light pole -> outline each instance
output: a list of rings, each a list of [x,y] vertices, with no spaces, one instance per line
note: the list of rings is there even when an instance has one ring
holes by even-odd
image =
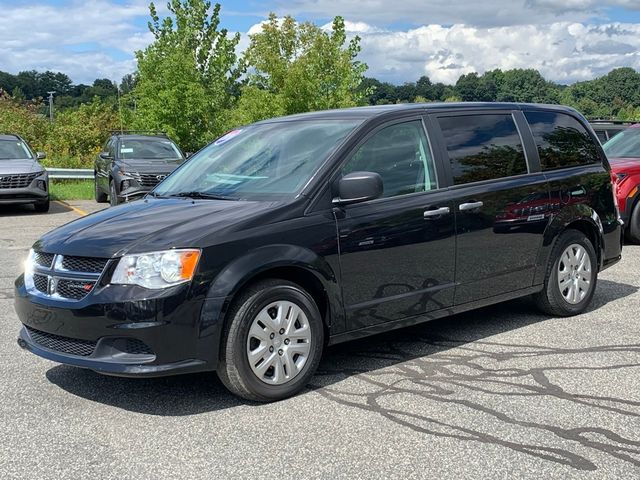
[[[57,93],[54,91],[49,91],[47,92],[49,96],[48,98],[49,102],[49,113],[50,121],[53,122],[53,97],[54,93]]]

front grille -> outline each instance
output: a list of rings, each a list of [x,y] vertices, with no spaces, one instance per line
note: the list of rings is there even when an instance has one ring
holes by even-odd
[[[80,280],[60,279],[57,281],[56,292],[61,297],[74,300],[79,300],[85,297],[93,289],[95,282]]]
[[[138,173],[134,174],[135,180],[142,186],[152,188],[154,187],[168,175],[164,174],[145,174]]]
[[[97,283],[109,260],[102,258],[58,255],[41,252],[34,252],[34,271],[32,275],[32,293],[43,294],[49,297],[74,301],[81,300],[91,292]]]
[[[70,338],[44,332],[37,330],[27,326],[26,328],[29,333],[32,340],[36,343],[48,349],[72,355],[81,356],[90,356],[94,351],[96,347],[96,342],[92,341]]]
[[[33,276],[33,280],[35,288],[39,291],[43,293],[47,293],[48,291],[48,277],[45,275],[38,274],[34,274]]]
[[[101,273],[108,262],[108,259],[88,257],[68,256],[64,256],[62,262],[63,269],[76,272]]]
[[[29,186],[33,181],[36,178],[42,174],[42,172],[35,172],[37,173],[19,174],[8,174],[0,175],[0,189],[21,188],[25,188]]]
[[[34,260],[36,264],[44,267],[49,268],[52,266],[53,260],[55,255],[53,254],[41,252],[35,252]]]

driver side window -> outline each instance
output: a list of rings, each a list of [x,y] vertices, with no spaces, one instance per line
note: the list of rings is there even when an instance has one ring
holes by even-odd
[[[343,168],[342,175],[357,171],[366,171],[378,173],[383,179],[383,197],[390,197],[412,193],[429,191],[437,188],[434,165],[428,141],[421,120],[415,120],[407,122],[391,125],[380,130],[362,144],[358,148]]]

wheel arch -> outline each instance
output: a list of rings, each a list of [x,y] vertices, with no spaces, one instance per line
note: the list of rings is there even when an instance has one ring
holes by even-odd
[[[602,268],[604,256],[604,232],[601,219],[595,210],[584,204],[565,207],[554,216],[545,230],[543,240],[543,245],[540,251],[538,258],[535,280],[535,284],[543,284],[547,265],[549,261],[552,250],[559,236],[565,231],[569,229],[573,229],[582,232],[592,243],[596,252],[597,257],[598,271]]]
[[[252,250],[228,264],[213,280],[208,291],[207,298],[212,299],[216,298],[221,300],[220,320],[226,321],[226,315],[233,300],[248,285],[267,278],[275,278],[290,281],[299,285],[314,299],[322,316],[325,329],[325,339],[329,338],[329,333],[345,321],[337,275],[332,266],[324,259],[309,249],[292,245],[270,245]]]

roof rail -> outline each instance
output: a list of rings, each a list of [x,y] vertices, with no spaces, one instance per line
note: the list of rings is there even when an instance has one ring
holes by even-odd
[[[152,135],[159,136],[168,137],[167,132],[163,131],[145,130],[113,130],[109,133],[112,135]]]

